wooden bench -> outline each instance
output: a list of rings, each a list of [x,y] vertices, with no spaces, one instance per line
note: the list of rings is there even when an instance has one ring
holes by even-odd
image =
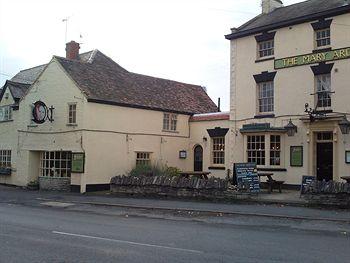
[[[272,193],[274,188],[278,189],[280,194],[281,192],[282,194],[282,185],[286,182],[284,181],[273,180],[269,180],[271,179],[267,180],[268,185],[269,189],[269,193]]]

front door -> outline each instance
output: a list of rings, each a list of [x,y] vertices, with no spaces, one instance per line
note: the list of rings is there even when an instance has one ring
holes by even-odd
[[[326,180],[326,181],[333,180],[333,143],[331,142],[318,142],[317,145],[317,179],[321,181]]]
[[[195,147],[194,152],[194,171],[203,171],[203,148],[199,145]]]

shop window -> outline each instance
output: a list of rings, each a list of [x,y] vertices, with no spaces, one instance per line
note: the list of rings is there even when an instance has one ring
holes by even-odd
[[[11,150],[0,150],[0,168],[11,168]]]
[[[319,47],[329,46],[331,43],[331,38],[330,28],[325,28],[327,29],[323,29],[315,31],[315,37],[316,45],[317,49]]]
[[[150,155],[150,153],[148,152],[137,152],[136,155],[136,165],[139,166],[137,165],[147,166],[151,164]]]
[[[250,135],[252,136],[247,136],[247,151],[248,159],[247,157],[248,162],[256,163],[258,165],[265,165],[265,136],[263,135]]]
[[[270,138],[270,165],[273,166],[279,166],[281,163],[281,139],[280,135],[271,135]]]
[[[163,130],[166,131],[176,131],[177,129],[177,116],[176,114],[164,113],[163,118]]]
[[[2,106],[4,107],[0,107],[0,121],[7,121],[12,120],[12,107],[10,106]]]
[[[49,151],[45,152],[41,152],[40,168],[40,175],[44,177],[70,177],[71,175],[71,162],[72,156],[71,152],[65,151]]]
[[[331,74],[321,74],[323,75],[319,75],[315,76],[316,80],[316,99],[317,107],[323,107],[327,108],[331,107]]]
[[[76,116],[77,104],[73,103],[68,105],[68,124],[75,124],[77,123]]]
[[[274,85],[273,81],[268,81],[270,82],[266,82],[258,83],[258,112],[261,113],[269,113],[274,111]]]
[[[272,56],[274,55],[274,39],[271,39],[271,40],[259,42],[257,43],[258,47],[258,58],[262,58]]]
[[[225,137],[215,137],[213,138],[212,139],[212,163],[215,165],[224,165],[225,163]]]

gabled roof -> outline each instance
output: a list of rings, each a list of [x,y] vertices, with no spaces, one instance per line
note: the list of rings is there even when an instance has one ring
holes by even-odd
[[[22,70],[14,76],[11,80],[11,81],[19,83],[30,84],[32,84],[40,74],[46,66],[46,64],[42,65],[27,69],[23,70]]]
[[[130,72],[123,68],[111,59],[99,51],[96,50],[80,56],[81,60],[71,60],[60,57],[55,57],[65,70],[72,78],[87,97],[88,101],[98,103],[156,110],[165,111],[188,114],[215,112],[217,111],[217,107],[209,97],[201,86],[182,83],[170,80],[147,76]]]
[[[0,93],[0,102],[6,90],[7,87],[10,91],[12,96],[16,103],[21,99],[29,88],[31,84],[20,83],[12,81],[7,80]]]
[[[232,33],[225,36],[229,40],[235,39],[266,31],[284,27],[302,23],[312,21],[323,18],[330,17],[347,13],[350,11],[350,4],[345,4],[345,0],[311,0],[279,8],[267,14],[261,14],[252,19],[238,28],[232,30]]]

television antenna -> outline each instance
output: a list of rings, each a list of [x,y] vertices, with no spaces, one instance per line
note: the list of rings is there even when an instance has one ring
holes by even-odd
[[[67,18],[62,19],[62,22],[65,22],[66,26],[65,24],[65,43],[67,43],[67,36],[68,26],[68,22],[70,17],[65,17]]]

